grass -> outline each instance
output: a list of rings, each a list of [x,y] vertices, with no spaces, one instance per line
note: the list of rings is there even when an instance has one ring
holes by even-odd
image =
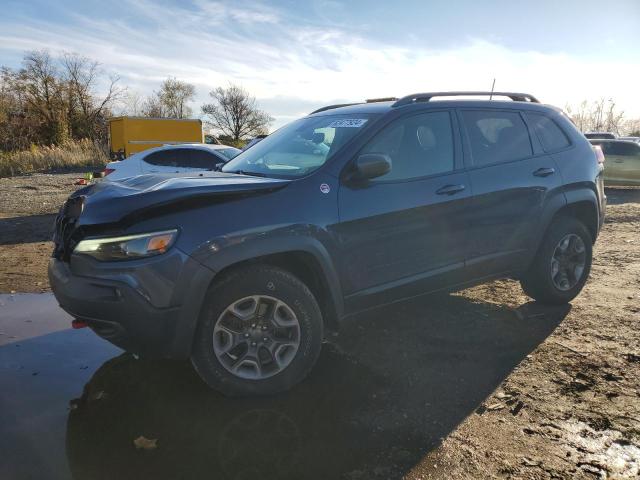
[[[13,152],[0,152],[0,177],[14,176],[28,173],[70,169],[74,168],[91,166],[102,167],[109,161],[107,154],[103,147],[87,139],[67,142],[59,146],[38,146],[34,145],[28,150]]]

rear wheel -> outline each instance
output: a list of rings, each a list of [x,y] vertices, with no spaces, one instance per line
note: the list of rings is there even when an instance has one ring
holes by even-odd
[[[579,294],[587,280],[590,270],[592,259],[592,238],[584,224],[574,218],[561,216],[554,220],[547,231],[531,266],[521,280],[521,284],[526,294],[538,301],[551,304],[561,304],[569,302]]]
[[[252,395],[269,394],[288,389],[303,379],[315,363],[320,352],[323,330],[322,317],[316,300],[305,284],[288,272],[278,268],[264,265],[255,265],[234,271],[212,286],[202,310],[192,353],[192,362],[198,373],[209,386],[228,395]]]

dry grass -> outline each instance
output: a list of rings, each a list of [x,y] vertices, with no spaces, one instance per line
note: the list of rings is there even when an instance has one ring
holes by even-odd
[[[0,152],[0,177],[4,177],[30,173],[90,166],[103,166],[109,161],[105,150],[99,145],[86,139],[77,141],[70,141],[58,146],[32,146],[31,149],[17,152]]]

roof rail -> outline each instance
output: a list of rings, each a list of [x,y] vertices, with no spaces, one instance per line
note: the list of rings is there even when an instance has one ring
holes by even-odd
[[[397,101],[399,99],[396,97],[383,97],[385,98],[380,98],[366,99],[365,102],[358,102],[342,104],[329,105],[318,109],[310,113],[309,115],[321,112],[332,109],[349,106],[358,105],[364,103],[372,103],[393,101]]]
[[[357,105],[361,103],[359,102],[355,102],[357,103],[352,103],[338,104],[325,106],[313,111],[308,115],[310,115],[328,110],[343,107]]]
[[[408,95],[395,102],[391,107],[397,107],[418,102],[428,102],[434,97],[459,96],[489,96],[490,98],[493,96],[498,96],[507,97],[514,101],[518,101],[536,103],[540,103],[538,99],[532,95],[526,93],[504,92],[476,91],[452,91],[450,92],[434,92],[420,93]]]

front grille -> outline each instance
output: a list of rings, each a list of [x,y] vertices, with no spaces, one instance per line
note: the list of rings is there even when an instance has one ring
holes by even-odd
[[[83,196],[67,199],[56,218],[53,239],[55,245],[53,255],[55,258],[68,262],[71,254],[79,239],[79,231],[77,224],[79,218],[82,211],[83,203]]]

